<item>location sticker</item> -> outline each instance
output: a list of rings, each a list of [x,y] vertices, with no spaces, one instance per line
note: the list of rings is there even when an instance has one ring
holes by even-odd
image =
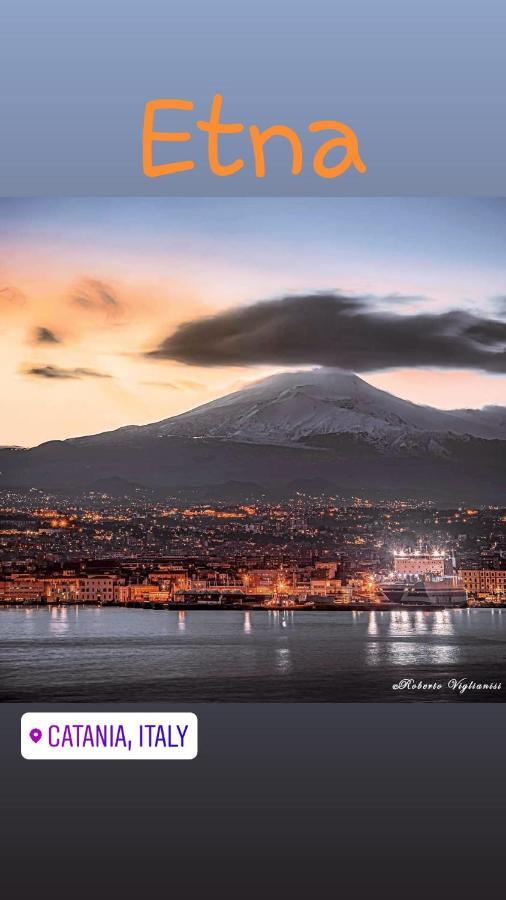
[[[135,713],[131,712],[99,713],[70,713],[25,713],[21,719],[21,754],[25,759],[34,760],[127,760],[132,759],[169,760],[190,760],[196,757],[198,749],[198,720],[194,713]]]

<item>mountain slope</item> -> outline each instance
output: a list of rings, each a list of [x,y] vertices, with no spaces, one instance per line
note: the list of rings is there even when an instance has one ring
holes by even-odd
[[[354,374],[334,369],[320,369],[311,371],[283,373],[266,378],[235,392],[179,415],[150,425],[124,428],[89,438],[78,438],[74,442],[125,440],[134,434],[222,439],[260,443],[290,443],[317,434],[358,433],[372,437],[403,432],[420,432],[470,434],[476,437],[506,439],[506,407],[490,407],[480,410],[464,410],[444,411],[403,400],[372,386]]]
[[[279,492],[318,480],[334,493],[359,493],[371,496],[405,496],[493,503],[505,503],[506,418],[504,409],[443,411],[410,403],[375,388],[354,375],[330,369],[277,375],[179,416],[146,426],[133,426],[83,438],[49,442],[28,450],[0,449],[0,487],[37,487],[79,490],[120,480],[151,489],[176,490],[205,486],[216,496],[218,486],[229,482],[257,486],[259,491]]]

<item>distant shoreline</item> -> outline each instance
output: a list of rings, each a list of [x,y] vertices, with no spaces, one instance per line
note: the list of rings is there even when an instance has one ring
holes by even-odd
[[[37,602],[0,602],[0,609],[44,609],[48,610],[79,609],[136,609],[164,611],[191,611],[276,612],[334,612],[338,613],[350,611],[359,612],[382,612],[415,610],[420,611],[430,611],[474,609],[496,609],[501,610],[506,608],[506,603],[485,603],[477,605],[447,606],[437,606],[425,604],[412,604],[408,606],[400,604],[360,603],[343,605],[323,604],[316,606],[275,606],[269,607],[251,604],[246,605],[196,604],[189,604],[167,603],[163,604],[151,603],[130,603],[126,604],[114,603],[99,604],[95,603],[62,603],[58,604]]]

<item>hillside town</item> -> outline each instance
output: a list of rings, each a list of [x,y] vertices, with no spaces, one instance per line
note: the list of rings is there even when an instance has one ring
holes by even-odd
[[[506,510],[497,507],[445,509],[413,500],[375,502],[362,497],[347,499],[297,493],[290,501],[275,503],[257,500],[240,504],[187,505],[179,499],[118,498],[92,491],[78,499],[55,497],[33,489],[25,492],[5,492],[0,500],[0,605],[79,604],[162,608],[173,607],[349,609],[406,606],[497,606],[506,604]]]

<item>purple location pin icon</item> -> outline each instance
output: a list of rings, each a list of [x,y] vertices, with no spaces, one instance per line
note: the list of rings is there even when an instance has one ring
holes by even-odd
[[[30,737],[34,743],[38,743],[40,740],[42,736],[42,732],[41,730],[37,728],[33,728],[29,733]]]

